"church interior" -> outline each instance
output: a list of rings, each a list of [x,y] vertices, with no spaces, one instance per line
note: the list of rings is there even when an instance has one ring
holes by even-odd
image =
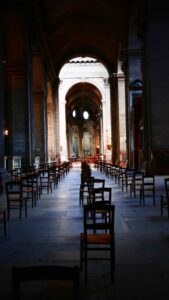
[[[141,273],[152,276],[149,263],[146,266],[147,274],[141,268],[143,245],[143,232],[147,231],[151,246],[147,252],[155,246],[160,249],[157,256],[154,250],[151,260],[159,259],[160,251],[164,252],[166,265],[164,272],[161,262],[153,268],[154,272],[161,270],[160,282],[163,277],[168,278],[167,233],[167,223],[161,223],[159,206],[167,208],[169,216],[169,194],[161,196],[164,190],[169,191],[166,180],[169,175],[169,140],[166,136],[169,132],[169,66],[169,37],[167,33],[169,28],[169,0],[106,0],[102,1],[90,0],[83,1],[73,0],[0,0],[0,221],[5,222],[4,233],[0,238],[0,253],[9,267],[0,266],[0,279],[5,274],[4,287],[9,283],[8,272],[13,262],[18,263],[14,253],[22,252],[27,258],[19,263],[31,261],[23,242],[24,232],[20,232],[19,226],[23,223],[27,234],[26,224],[20,207],[20,224],[16,212],[14,220],[9,215],[10,207],[3,209],[6,204],[7,182],[23,177],[30,173],[50,173],[52,183],[45,183],[48,191],[44,196],[41,190],[36,191],[32,197],[32,211],[41,206],[37,221],[38,227],[46,232],[44,236],[37,234],[41,244],[49,243],[52,248],[53,233],[60,237],[61,249],[56,247],[59,254],[63,250],[60,261],[69,260],[77,262],[78,244],[76,239],[78,226],[82,226],[78,218],[82,218],[82,208],[79,204],[79,190],[82,186],[82,165],[86,164],[92,173],[107,180],[107,185],[113,189],[112,200],[117,208],[116,222],[120,227],[121,236],[127,234],[126,243],[118,237],[117,245],[129,246],[133,242],[135,250],[139,252],[139,259],[134,252],[134,259],[139,266],[139,284],[142,280]],[[132,192],[133,186],[131,182],[123,186],[123,171],[127,174],[126,170],[156,179],[157,202],[145,212],[137,210],[138,198]],[[118,281],[115,290],[103,287],[104,294],[97,295],[89,285],[85,293],[85,286],[80,299],[111,299],[112,294],[116,300],[130,300],[149,299],[152,291],[144,294],[143,290],[135,289],[136,296],[129,291],[126,283],[122,292]],[[126,255],[123,251],[117,260],[121,269],[118,274],[120,281],[122,272],[132,277],[136,272],[136,265],[128,274],[127,267],[119,263]],[[28,208],[29,230],[30,247],[34,247],[35,238],[30,236],[36,216],[36,211],[30,217]],[[63,206],[77,209],[65,224],[67,216]],[[5,289],[0,289],[1,300],[12,299]],[[140,190],[140,207],[145,207],[144,190]],[[75,250],[68,242],[73,231],[75,233]],[[141,235],[131,241],[129,237],[138,230]],[[63,203],[54,203],[54,196],[63,198]],[[168,288],[160,286],[159,292],[169,294]],[[125,212],[124,203],[128,196],[131,210],[127,207]],[[59,221],[55,229],[54,220],[57,208]],[[70,219],[76,221],[70,225],[74,228],[71,232],[67,229]],[[42,219],[42,213],[49,222],[45,229]],[[98,289],[100,283],[97,277],[93,288]],[[50,197],[53,208],[43,200]],[[160,246],[160,232],[163,232],[164,240]],[[151,228],[158,231],[157,241]],[[15,238],[11,235],[16,235],[19,245],[15,245]],[[72,202],[74,197],[71,191],[75,193],[76,205]],[[70,247],[70,254],[66,253],[66,246]],[[45,247],[42,252],[45,258],[47,251]],[[146,224],[149,213],[152,219]],[[155,288],[153,296],[159,296]],[[65,202],[70,196],[70,204]],[[36,262],[36,252],[34,248],[34,258]],[[7,246],[15,251],[9,252]],[[156,228],[155,219],[160,227]],[[37,256],[41,253],[38,247]],[[47,296],[43,299],[54,299]],[[66,229],[62,233],[61,226]],[[129,184],[131,190],[126,190]],[[130,247],[126,249],[129,255]],[[117,202],[116,195],[121,201]],[[44,198],[39,201],[40,195]],[[128,294],[125,298],[125,289]],[[51,263],[52,259],[46,259]]]
[[[106,142],[101,152],[96,149],[101,146],[95,138],[92,152],[85,155],[94,157],[101,153],[106,160],[106,147],[110,149],[112,163],[117,164],[124,162],[129,166],[138,169],[144,169],[147,174],[167,174],[169,165],[169,145],[165,134],[169,129],[168,118],[168,38],[165,33],[168,27],[168,1],[107,1],[98,5],[95,1],[83,4],[76,1],[16,1],[1,1],[0,83],[1,116],[0,121],[0,168],[2,173],[8,163],[11,164],[12,157],[20,157],[22,166],[34,165],[35,157],[39,157],[42,163],[60,158],[62,147],[66,147],[66,159],[70,158],[73,154],[70,150],[70,140],[67,134],[70,123],[68,118],[64,134],[66,138],[65,145],[60,144],[61,131],[60,126],[61,112],[59,108],[59,87],[61,83],[59,74],[63,66],[73,58],[82,57],[91,57],[103,64],[108,73],[107,79],[110,91],[107,96],[101,94],[100,90],[81,76],[76,87],[73,83],[64,98],[67,108],[66,114],[76,106],[82,110],[92,108],[91,115],[98,115],[106,97],[110,97],[110,140]],[[122,127],[125,127],[125,146],[121,145],[121,118],[123,118]],[[120,94],[120,86],[122,80],[124,84],[124,96]],[[122,105],[125,105],[125,114],[120,115]],[[84,156],[85,152],[78,149],[77,155]],[[94,124],[94,131],[97,132],[97,124]],[[125,101],[121,104],[121,96]],[[79,137],[80,145],[83,137]],[[101,131],[98,135],[105,135]],[[84,98],[84,85],[85,89],[85,101]]]

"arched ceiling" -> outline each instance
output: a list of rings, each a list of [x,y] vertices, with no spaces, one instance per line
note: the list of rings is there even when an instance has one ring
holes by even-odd
[[[100,111],[101,103],[101,95],[98,89],[93,85],[89,83],[83,82],[84,83],[79,83],[72,86],[72,87],[68,92],[66,96],[66,107],[67,113],[68,115],[72,115],[73,110],[74,110],[78,111],[80,108],[81,113],[86,110],[90,113],[90,117],[91,115],[94,120]]]
[[[72,57],[86,55],[97,58],[103,62],[110,72],[116,72],[116,66],[120,44],[126,48],[127,42],[131,7],[134,0],[106,0],[102,1],[94,0],[88,0],[84,1],[76,0],[31,0],[34,17],[40,33],[39,37],[44,43],[46,48],[45,50],[48,55],[54,71],[58,74],[60,69],[65,62]]]
[[[101,96],[100,92],[93,84],[84,82],[82,84],[80,81],[80,83],[73,85],[71,89],[68,92],[66,96],[66,100],[68,105],[70,106],[72,103],[73,102],[78,100],[76,99],[82,99],[86,98],[86,100],[89,99],[95,102],[95,105],[99,106],[101,102]]]

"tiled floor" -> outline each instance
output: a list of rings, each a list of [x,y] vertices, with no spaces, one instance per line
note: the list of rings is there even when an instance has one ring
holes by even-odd
[[[106,178],[106,186],[112,187],[112,202],[116,207],[115,228],[116,250],[116,259],[115,282],[111,284],[108,262],[90,262],[89,273],[89,282],[86,286],[82,272],[81,277],[81,287],[80,291],[82,300],[98,300],[113,299],[117,300],[168,299],[169,295],[169,221],[166,214],[162,217],[160,215],[160,208],[159,203],[163,185],[163,178],[156,177],[157,204],[154,208],[150,199],[147,199],[145,207],[140,207],[139,199],[130,198],[129,194],[121,190],[111,178]],[[37,204],[32,210],[31,204],[28,211],[28,218],[23,217],[21,221],[19,221],[17,212],[12,212],[10,221],[8,223],[8,234],[6,238],[3,237],[2,227],[0,233],[0,300],[11,300],[11,267],[15,265],[19,266],[37,264],[79,265],[79,256],[80,252],[79,235],[82,230],[83,223],[82,218],[83,210],[79,205],[80,165],[75,163],[68,175],[60,181],[57,188],[49,195],[44,194]],[[35,286],[33,292],[27,286],[27,294],[24,294],[23,299],[42,299],[53,300],[56,292],[57,285],[53,284],[50,288],[51,292],[46,288],[45,284],[39,283],[38,292]],[[105,177],[105,175],[98,172],[93,168],[93,175],[96,177]],[[64,291],[68,288],[64,284]],[[40,295],[37,297],[37,291]],[[36,298],[32,297],[36,294]]]

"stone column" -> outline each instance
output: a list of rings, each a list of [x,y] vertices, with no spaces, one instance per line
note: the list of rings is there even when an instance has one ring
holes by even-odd
[[[119,164],[120,158],[119,154],[120,152],[119,133],[119,111],[118,94],[117,77],[114,77],[114,76],[110,78],[111,97],[111,105],[112,119],[111,117],[112,123],[112,162],[115,164]]]
[[[34,127],[35,149],[35,157],[40,157],[40,162],[43,163],[47,161],[47,155],[48,151],[47,138],[48,133],[47,124],[47,90],[46,85],[47,79],[45,70],[40,58],[39,54],[37,54],[34,58]]]
[[[53,160],[54,160],[55,153],[54,152],[54,134],[53,136],[54,130],[54,125],[53,110],[54,112],[53,105],[53,99],[51,85],[50,81],[48,79],[47,84],[47,115],[48,133],[48,160],[49,162]]]
[[[25,20],[21,14],[17,13],[13,6],[8,6],[3,17],[3,23],[4,45],[3,45],[7,61],[5,65],[5,72],[4,74],[5,78],[4,82],[5,88],[5,103],[4,107],[5,111],[5,121],[9,130],[9,134],[6,141],[5,150],[5,154],[9,156],[19,156],[22,160],[22,167],[31,163],[31,158],[30,149],[32,148],[31,141],[31,134],[30,134],[32,125],[29,120],[32,118],[31,97],[31,78],[32,74],[31,65],[31,56],[29,59],[28,38],[28,28],[25,24]]]
[[[66,126],[66,111],[65,106],[66,104],[64,92],[62,88],[62,82],[60,82],[59,91],[59,123],[60,141],[60,149],[61,161],[64,161],[68,159],[67,146]]]
[[[28,159],[29,151],[28,145],[29,135],[29,117],[28,108],[27,87],[25,84],[26,70],[24,65],[13,64],[12,62],[8,62],[6,67],[6,71],[8,82],[7,88],[9,97],[6,98],[6,108],[7,122],[9,130],[8,140],[6,146],[7,155],[12,156],[20,156],[22,159],[22,165],[29,164],[29,157]]]
[[[34,119],[35,143],[35,157],[40,157],[40,161],[43,163],[45,159],[44,157],[43,142],[43,138],[44,134],[43,129],[43,124],[44,120],[43,113],[43,101],[44,95],[43,91],[38,91],[34,92],[34,113],[35,119]]]
[[[53,139],[54,143],[53,145],[55,154],[55,158],[57,162],[60,160],[60,150],[59,133],[59,107],[58,94],[59,78],[57,82],[56,81],[52,82],[52,88],[53,106]]]
[[[4,170],[4,137],[5,139],[4,132],[4,96],[4,70],[5,64],[3,64],[3,60],[2,43],[2,34],[1,25],[0,27],[0,172]]]
[[[111,135],[111,118],[110,99],[110,92],[108,79],[104,79],[104,93],[102,101],[102,112],[103,128],[102,126],[103,132],[102,131],[103,137],[103,149],[104,153],[103,154],[106,160],[111,160],[111,153],[110,145],[112,145],[111,140],[112,140]]]
[[[120,161],[122,161],[123,162],[125,158],[127,153],[126,144],[126,112],[125,93],[125,78],[123,73],[117,73],[118,89],[118,106],[119,122],[119,126],[120,150]]]
[[[34,162],[35,158],[34,151],[35,147],[34,138],[34,103],[33,84],[33,55],[31,49],[29,49],[28,64],[28,120],[29,118],[28,125],[28,134],[29,138],[27,140],[28,158],[29,163],[31,166]]]

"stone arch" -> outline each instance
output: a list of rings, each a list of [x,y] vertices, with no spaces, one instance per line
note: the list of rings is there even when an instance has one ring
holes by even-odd
[[[68,136],[70,129],[65,120],[70,120],[70,107],[72,108],[79,104],[81,108],[88,107],[87,109],[91,110],[92,105],[93,107],[92,113],[93,117],[87,122],[91,121],[91,126],[96,126],[96,128],[99,132],[99,139],[97,133],[91,137],[94,141],[93,150],[90,154],[95,157],[96,153],[96,143],[105,158],[110,158],[110,148],[107,147],[111,145],[111,123],[110,100],[109,74],[105,67],[95,59],[91,58],[79,58],[71,61],[60,72],[59,100],[60,122],[60,133],[61,155],[61,159],[66,159],[71,153],[70,142],[66,142],[71,140]],[[82,145],[82,135],[79,139],[80,148],[80,152],[83,156]],[[82,128],[82,120],[78,119],[78,123]],[[86,96],[86,103],[83,101]],[[74,71],[74,76],[70,73]]]

